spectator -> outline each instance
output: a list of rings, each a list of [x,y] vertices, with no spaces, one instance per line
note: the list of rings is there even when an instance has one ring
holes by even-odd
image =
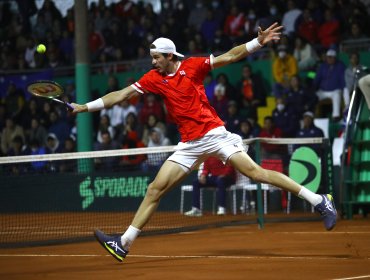
[[[295,1],[291,0],[287,1],[287,11],[283,14],[282,23],[283,27],[284,25],[284,34],[290,37],[292,37],[296,30],[295,29],[295,25],[297,18],[301,15],[302,11],[298,8],[296,6]]]
[[[341,107],[342,99],[344,99],[344,103],[347,108],[349,101],[349,93],[346,87],[344,78],[345,68],[344,64],[336,59],[336,51],[330,48],[326,53],[326,61],[319,66],[314,82],[315,85],[318,90],[316,93],[320,101],[326,99],[330,99],[332,104],[332,117],[334,121],[339,121],[341,117]]]
[[[161,166],[165,160],[166,160],[169,155],[168,153],[153,153],[147,155],[147,160],[143,163],[142,167],[144,171],[149,171],[154,172],[158,171]],[[147,146],[150,147],[158,147],[171,145],[170,140],[164,136],[164,135],[161,129],[157,127],[154,127],[151,131],[149,141]]]
[[[207,46],[211,46],[213,38],[215,37],[216,30],[219,28],[220,24],[220,22],[215,19],[212,8],[207,10],[206,18],[203,22],[201,26],[201,32],[206,42]]]
[[[237,88],[240,92],[240,97],[236,100],[239,104],[240,108],[240,115],[246,118],[252,118],[257,119],[257,107],[266,105],[266,91],[262,79],[259,74],[253,73],[250,64],[245,64],[242,69],[242,76],[241,80],[237,83]]]
[[[60,118],[59,114],[55,111],[51,111],[49,117],[50,125],[48,129],[49,134],[50,133],[54,133],[62,145],[64,145],[64,142],[70,134],[70,129],[71,129],[65,119]]]
[[[59,42],[58,47],[60,50],[61,51],[62,59],[65,64],[70,65],[74,62],[74,39],[73,39],[68,31],[69,30],[63,30],[62,33],[62,37],[60,41]]]
[[[59,171],[62,172],[76,172],[77,170],[77,160],[73,160],[69,159],[71,160],[64,160],[60,161],[59,166]],[[70,135],[65,141],[63,149],[60,151],[63,153],[71,153],[76,152],[76,140],[74,136]]]
[[[358,40],[369,39],[362,31],[359,23],[357,22],[353,22],[350,26],[350,27],[348,35],[344,38],[347,40]]]
[[[315,20],[311,13],[310,9],[306,8],[300,16],[297,21],[297,35],[303,39],[308,43],[314,46],[316,46],[316,45],[318,41],[318,36],[319,22]]]
[[[211,100],[213,97],[215,87],[217,83],[216,80],[213,79],[213,75],[212,72],[209,72],[206,76],[204,82],[205,91],[207,96],[208,100]]]
[[[31,127],[31,121],[34,117],[35,118],[39,119],[41,114],[40,113],[40,109],[38,101],[41,101],[36,98],[32,97],[27,101],[29,102],[26,101],[25,105],[23,108],[19,118],[19,124],[24,128],[26,133],[29,133],[29,131]]]
[[[297,74],[290,79],[290,86],[286,94],[285,99],[286,105],[290,108],[294,110],[296,116],[300,116],[306,111],[314,111],[318,99],[315,93],[311,91],[307,86],[302,86],[301,80]]]
[[[36,44],[33,37],[31,35],[27,40],[27,47],[25,50],[24,54],[24,58],[27,64],[27,67],[32,69],[36,67],[35,54],[37,45]]]
[[[237,96],[236,91],[234,87],[229,81],[228,77],[225,73],[221,73],[216,76],[216,80],[217,84],[222,84],[225,88],[225,96],[226,96],[228,100],[237,100]]]
[[[50,102],[43,102],[42,106],[42,110],[40,114],[40,124],[41,124],[47,129],[49,128],[50,124],[50,114],[53,110],[53,109]]]
[[[148,122],[149,115],[154,114],[159,121],[163,121],[165,120],[165,116],[163,107],[161,103],[156,98],[154,94],[147,94],[144,99],[144,103],[139,113],[139,120],[141,124],[144,124]]]
[[[88,41],[89,49],[91,56],[92,62],[96,62],[98,57],[100,53],[104,49],[105,45],[105,41],[103,35],[98,31],[95,28],[94,22],[90,22],[89,25],[89,30]]]
[[[241,120],[239,124],[239,131],[236,133],[239,134],[242,138],[243,139],[247,139],[252,138],[254,137],[253,133],[252,126],[251,122],[249,120],[245,119],[246,120]]]
[[[255,36],[255,35],[258,31],[257,18],[256,13],[254,9],[249,9],[244,25],[244,32],[245,34],[243,40],[247,39],[248,40],[252,40]]]
[[[335,18],[331,9],[326,9],[325,12],[325,21],[319,26],[318,33],[318,37],[320,45],[325,49],[334,48],[338,47],[338,45],[340,38],[340,25],[339,21]]]
[[[273,92],[274,96],[278,98],[283,96],[289,85],[289,81],[292,76],[297,75],[298,71],[297,61],[294,56],[289,53],[287,47],[284,45],[279,45],[277,51],[277,57],[274,58],[272,68],[273,75],[275,83],[273,85]]]
[[[268,14],[264,15],[261,16],[257,21],[256,25],[261,27],[264,28],[271,25],[275,22],[279,22],[281,18],[281,16],[279,12],[279,9],[276,3],[273,2],[275,1],[268,1]]]
[[[1,134],[1,150],[3,154],[7,154],[7,153],[11,146],[13,141],[14,137],[18,136],[22,138],[23,143],[25,143],[25,136],[23,128],[16,123],[15,122],[12,118],[8,117],[7,117],[5,121],[5,126],[2,131]]]
[[[259,134],[259,137],[266,138],[281,138],[283,134],[282,130],[279,127],[275,126],[274,121],[272,116],[266,116],[264,119],[264,125],[261,130]],[[263,143],[261,144],[262,158],[276,158],[280,159],[281,157],[281,150],[279,146],[280,145],[266,144],[268,143]]]
[[[245,21],[245,16],[243,12],[241,12],[237,5],[233,4],[230,9],[229,13],[226,17],[224,24],[224,33],[232,38],[234,38],[241,35],[243,32],[244,25]]]
[[[166,128],[165,124],[157,119],[156,115],[152,114],[151,113],[148,117],[147,123],[144,124],[142,134],[142,142],[146,145],[148,145],[150,140],[150,134],[154,127],[155,128],[156,127],[160,129],[164,136],[165,134],[166,136]]]
[[[28,137],[29,141],[35,140],[42,145],[45,145],[46,143],[47,135],[48,135],[47,131],[43,125],[41,125],[38,118],[33,117],[31,120],[31,130],[30,128]]]
[[[302,72],[303,71],[307,71],[311,70],[315,68],[318,60],[317,54],[313,46],[300,37],[296,37],[295,42],[294,51],[293,55],[297,61],[298,67],[298,71]]]
[[[7,89],[6,94],[6,95],[3,101],[6,107],[6,111],[14,120],[19,121],[20,121],[20,115],[25,105],[25,99],[23,90],[19,88],[17,88],[16,84],[12,82],[10,82]]]
[[[306,111],[303,115],[303,126],[297,133],[297,137],[302,138],[320,137],[324,137],[324,133],[321,128],[318,128],[314,123],[314,116],[313,112],[309,111]]]
[[[123,156],[120,161],[119,164],[122,168],[125,171],[129,171],[140,170],[140,168],[143,163],[147,158],[148,157],[144,154],[135,154],[137,155]],[[140,140],[136,131],[130,131],[125,134],[125,137],[122,143],[122,149],[141,148],[146,147],[144,143]]]
[[[46,154],[46,150],[44,146],[40,145],[36,139],[35,139],[30,142],[30,151],[31,149],[30,155],[42,155]],[[45,172],[46,170],[47,162],[45,161],[34,161],[32,162],[31,163],[31,172]]]
[[[232,42],[229,36],[226,35],[221,28],[220,28],[216,30],[215,36],[212,42],[211,48],[216,52],[219,51],[224,51],[230,49],[232,45]]]
[[[24,140],[21,136],[17,135],[14,137],[13,137],[11,145],[8,150],[6,155],[9,156],[10,156],[29,155],[30,153],[29,147],[25,144]]]
[[[98,157],[96,158],[95,159],[95,166],[97,170],[104,171],[114,171],[118,165],[119,161],[118,157]],[[103,131],[101,137],[102,135],[102,143],[97,142],[96,144],[95,142],[94,150],[99,151],[101,151],[119,149],[120,147],[117,142],[114,141],[111,137],[109,132],[107,131]]]
[[[109,116],[105,114],[100,117],[100,121],[98,130],[97,135],[97,139],[96,137],[97,142],[101,143],[103,142],[102,135],[104,132],[108,131],[110,135],[111,139],[114,139],[116,135],[115,130],[115,129],[111,124]]]
[[[227,112],[226,116],[224,120],[226,129],[231,132],[234,133],[238,133],[239,131],[240,124],[241,120],[241,118],[238,112],[238,106],[236,101],[232,100],[228,102],[227,111]]]
[[[214,91],[214,95],[210,103],[213,108],[214,108],[221,119],[221,120],[225,120],[227,113],[227,105],[229,101],[225,94],[226,90],[225,86],[222,84],[218,83],[215,88]]]
[[[200,31],[202,23],[203,23],[207,16],[207,11],[206,7],[204,7],[202,0],[197,0],[194,8],[191,9],[188,19],[188,26],[195,29],[196,31]]]
[[[351,92],[354,90],[355,82],[356,71],[361,71],[364,67],[364,66],[360,64],[360,61],[359,54],[355,52],[353,53],[351,53],[349,59],[349,64],[345,70],[345,81],[346,87],[350,93]]]
[[[314,124],[314,114],[310,111],[306,111],[303,115],[303,127],[297,132],[296,137],[299,138],[309,138],[320,137],[324,137],[324,132]],[[316,144],[310,145],[310,147],[315,150],[318,154],[319,155],[321,154],[319,150],[320,149],[320,145]],[[297,144],[296,148],[300,146],[298,145]]]
[[[45,19],[45,25],[51,27],[52,25],[54,20],[61,20],[62,16],[60,11],[56,7],[54,2],[50,0],[45,0],[41,9],[39,10],[38,14],[43,16]]]
[[[235,181],[235,172],[234,168],[230,165],[225,165],[222,161],[217,158],[213,157],[209,157],[204,163],[202,169],[201,167],[199,171],[200,175],[193,183],[192,202],[192,209],[184,214],[190,216],[202,216],[202,209],[200,209],[200,189],[206,187],[213,187],[217,188],[217,204],[218,206],[217,215],[226,215],[226,189],[230,187]]]
[[[299,123],[298,116],[296,115],[294,110],[288,106],[287,106],[284,98],[276,98],[276,107],[273,111],[272,113],[273,121],[276,127],[280,128],[282,132],[282,137],[287,137],[287,138],[295,136],[299,128]]]
[[[59,141],[57,137],[54,133],[49,133],[47,137],[46,146],[46,153],[49,154],[60,153],[61,151],[61,149]]]
[[[107,115],[110,119],[110,124],[115,128],[120,126],[124,123],[123,114],[123,109],[122,107],[118,105],[114,105],[113,107],[109,109],[105,109],[100,112],[100,116]],[[119,90],[119,84],[118,79],[114,75],[110,75],[108,79],[108,87],[105,93],[107,93],[113,91]]]
[[[24,143],[23,139],[19,136],[15,136],[12,141],[12,144],[7,153],[6,156],[18,156],[29,155],[31,152],[30,148]],[[3,168],[7,171],[9,171],[13,174],[19,174],[26,173],[27,171],[28,164],[26,163],[15,163],[9,166],[8,164]]]

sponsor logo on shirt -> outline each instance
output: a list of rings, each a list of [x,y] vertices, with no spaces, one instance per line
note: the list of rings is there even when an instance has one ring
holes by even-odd
[[[183,70],[182,70],[179,72],[181,76],[185,76],[186,74],[187,73]]]
[[[168,84],[168,80],[164,79],[162,81],[163,84]]]

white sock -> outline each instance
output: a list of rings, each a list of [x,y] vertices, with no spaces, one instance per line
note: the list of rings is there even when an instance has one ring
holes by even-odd
[[[322,202],[322,197],[319,195],[314,193],[308,189],[302,186],[302,187],[299,193],[298,192],[298,196],[308,201],[311,205],[315,206],[321,202]]]
[[[128,229],[126,231],[121,237],[121,240],[122,246],[125,250],[129,251],[129,249],[132,244],[139,234],[142,231],[130,225]]]

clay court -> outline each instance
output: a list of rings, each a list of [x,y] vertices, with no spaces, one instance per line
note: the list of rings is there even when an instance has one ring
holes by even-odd
[[[264,230],[259,230],[257,224],[212,228],[189,232],[162,235],[142,236],[136,241],[124,263],[119,263],[110,256],[95,241],[60,245],[9,249],[0,249],[0,279],[150,279],[301,279],[370,279],[370,224],[367,218],[351,220],[340,220],[336,228],[331,232],[326,232],[320,221],[279,223],[266,223]]]

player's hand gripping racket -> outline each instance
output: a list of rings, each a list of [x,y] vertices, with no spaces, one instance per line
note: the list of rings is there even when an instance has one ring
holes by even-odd
[[[64,92],[64,90],[62,86],[57,83],[53,81],[44,80],[40,80],[38,81],[32,82],[32,83],[28,85],[27,90],[33,95],[37,97],[41,97],[49,99],[60,104],[63,104],[66,108],[67,110],[72,111],[74,110],[74,107],[70,104],[61,100],[55,98],[61,96]]]

